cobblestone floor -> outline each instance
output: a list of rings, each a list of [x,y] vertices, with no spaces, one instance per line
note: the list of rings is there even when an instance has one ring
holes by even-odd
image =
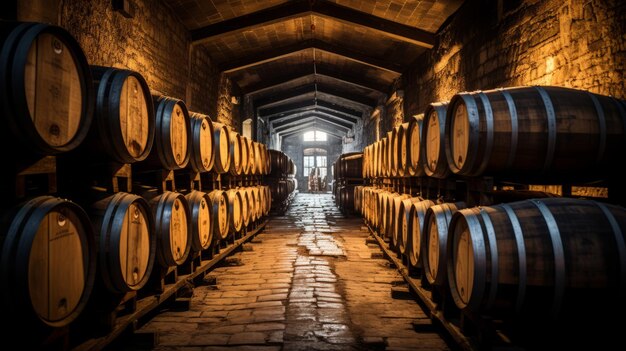
[[[372,258],[372,253],[381,252],[376,246],[366,244],[367,233],[360,218],[344,218],[337,210],[330,194],[299,194],[285,216],[272,218],[264,231],[249,244],[252,250],[239,252],[229,261],[234,264],[218,267],[210,274],[217,279],[214,285],[195,287],[190,311],[163,311],[143,327],[141,331],[159,331],[159,345],[154,349],[159,351],[259,350],[447,350],[448,346],[414,299],[392,299],[390,287],[403,278],[381,258]]]

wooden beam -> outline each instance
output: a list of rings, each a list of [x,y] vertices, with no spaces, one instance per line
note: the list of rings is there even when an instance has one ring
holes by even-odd
[[[313,110],[305,110],[292,113],[287,115],[268,118],[268,122],[271,123],[277,122],[296,116],[301,116],[312,113],[321,114],[328,117],[333,118],[337,120],[346,121],[352,124],[356,124],[358,121],[358,119],[351,116],[349,116],[333,111],[326,110],[319,107]]]
[[[296,127],[300,125],[308,122],[313,121],[316,123],[326,123],[334,128],[338,130],[341,130],[347,132],[352,129],[342,126],[341,126],[331,121],[327,121],[315,116],[311,116],[313,117],[308,117],[302,120],[298,123],[294,123],[286,125],[275,127],[274,126],[274,130],[275,132],[279,132],[282,130],[289,128]]]
[[[344,135],[348,132],[342,132],[331,125],[324,124],[324,122],[318,121],[311,121],[279,131],[274,131],[279,134],[280,134],[307,129],[317,129],[322,130],[328,133],[332,133],[336,135]],[[338,132],[341,133],[342,134],[338,134]]]
[[[295,130],[287,132],[277,133],[283,138],[292,136],[301,133],[303,133],[303,129],[297,129],[299,130]],[[342,135],[337,134],[336,131],[331,131],[321,127],[317,126],[316,128],[325,132],[330,136],[338,139],[342,139]]]
[[[309,15],[317,15],[345,23],[369,28],[389,37],[421,47],[432,48],[435,40],[435,35],[427,31],[372,15],[327,1],[317,1],[313,2],[302,0],[293,0],[279,5],[241,16],[210,25],[191,31],[192,42],[197,43],[221,36],[240,32],[271,24]]]
[[[313,48],[319,50],[335,55],[340,56],[352,61],[378,69],[387,71],[395,74],[400,75],[402,71],[402,66],[386,60],[382,60],[353,50],[316,39],[310,39],[289,45],[269,50],[265,50],[255,55],[248,55],[241,58],[230,60],[220,65],[220,69],[225,73],[230,73],[278,60],[292,55],[301,51]]]
[[[309,84],[303,85],[280,92],[275,93],[261,99],[254,100],[254,104],[256,108],[261,108],[300,96],[312,93],[317,92],[329,95],[368,107],[375,107],[378,101],[356,94],[352,94],[341,89],[323,84],[318,83],[316,84]]]
[[[333,79],[335,81],[356,86],[370,90],[378,91],[383,94],[387,91],[388,87],[391,83],[387,84],[381,84],[367,79],[362,76],[351,75],[323,65],[318,65],[316,71],[317,74],[323,76]]]
[[[315,117],[348,129],[351,129],[354,125],[353,123],[349,123],[344,120],[338,120],[332,117],[324,116],[323,114],[312,112],[298,116],[293,116],[287,119],[284,119],[280,121],[273,122],[272,125],[275,128],[287,125],[292,125],[292,124],[301,122],[311,117]]]
[[[323,17],[333,19],[350,24],[354,24],[372,29],[389,37],[405,42],[430,49],[434,46],[435,38],[434,34],[424,30],[396,22],[355,10],[349,7],[342,6],[329,1],[316,1],[312,9],[314,13]]]
[[[288,84],[305,79],[310,76],[314,78],[316,74],[311,69],[303,72],[293,73],[283,76],[278,75],[270,80],[265,80],[259,83],[242,89],[244,95],[248,95],[259,94],[268,90],[275,89]],[[348,77],[338,72],[327,69],[322,69],[321,74],[319,68],[318,70],[317,76],[323,76],[330,79],[339,85],[349,85],[358,87],[373,91],[382,96],[386,96],[386,91],[388,87],[380,85],[362,78]]]
[[[194,44],[209,40],[213,38],[229,34],[233,34],[263,26],[285,21],[293,18],[297,18],[307,14],[311,10],[307,0],[293,0],[285,3],[248,14],[223,21],[200,28],[191,31],[191,37]]]
[[[327,102],[318,98],[317,101],[311,100],[306,100],[294,103],[289,103],[259,110],[259,116],[266,117],[280,115],[286,115],[291,112],[304,108],[313,107],[309,109],[313,109],[317,106],[351,116],[358,118],[362,118],[363,112],[359,111],[350,108]]]

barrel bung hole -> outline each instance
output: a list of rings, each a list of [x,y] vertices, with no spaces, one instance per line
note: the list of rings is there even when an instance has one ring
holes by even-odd
[[[52,45],[54,53],[58,55],[59,55],[63,53],[63,44],[57,39],[53,39],[52,41]]]
[[[138,282],[139,278],[139,268],[137,267],[135,267],[132,272],[132,277],[134,285],[135,284]]]
[[[65,226],[67,222],[67,218],[65,214],[60,212],[59,213],[57,219],[57,223],[59,227],[61,227]]]

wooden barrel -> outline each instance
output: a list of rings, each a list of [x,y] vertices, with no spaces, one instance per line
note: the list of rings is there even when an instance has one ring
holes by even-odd
[[[435,204],[430,200],[425,200],[419,202],[413,203],[410,213],[410,221],[408,222],[406,244],[408,253],[409,261],[412,266],[417,267],[421,261],[424,222],[427,209]]]
[[[242,229],[243,221],[242,210],[243,204],[240,192],[235,189],[228,189],[226,193],[228,200],[229,223],[229,227],[230,231],[234,232],[238,232]]]
[[[487,207],[464,209],[454,214],[450,223],[448,247],[448,280],[452,297],[458,307],[473,313],[488,313],[494,316],[520,315],[559,318],[578,318],[608,311],[623,311],[626,292],[626,249],[624,234],[626,230],[626,209],[593,201],[564,198],[535,199]]]
[[[363,161],[363,152],[353,152],[351,153],[342,154],[338,160],[341,177],[345,179],[361,179],[362,175]]]
[[[230,132],[224,124],[212,121],[214,145],[213,143],[214,161],[213,170],[217,173],[221,174],[229,172],[231,160],[230,145]]]
[[[209,194],[211,201],[211,210],[213,226],[213,234],[216,241],[223,240],[227,238],[229,231],[229,216],[230,214],[228,210],[228,198],[226,192],[219,190],[212,190]]]
[[[447,284],[447,261],[448,253],[447,249],[448,245],[448,228],[452,217],[458,210],[466,208],[465,202],[458,202],[456,203],[445,203],[432,206],[428,209],[425,216],[424,225],[423,248],[422,263],[425,275],[429,283],[433,285],[440,286]]]
[[[0,23],[0,32],[6,34],[0,48],[0,81],[4,85],[0,92],[0,109],[3,115],[4,126],[1,133],[12,142],[16,142],[30,151],[40,154],[56,154],[74,149],[81,144],[87,135],[92,121],[94,98],[92,78],[88,63],[80,46],[68,32],[60,27],[36,23],[6,23]],[[3,140],[1,144],[8,145],[8,140]]]
[[[255,206],[254,208],[256,220],[262,217],[263,216],[263,212],[262,210],[263,206],[262,201],[262,195],[261,188],[260,186],[256,186],[252,188],[255,194]]]
[[[263,215],[269,215],[271,208],[271,193],[269,189],[269,186],[264,185],[263,187],[262,185],[263,201]]]
[[[241,200],[241,214],[243,226],[246,227],[248,226],[251,220],[251,216],[249,208],[250,207],[250,203],[247,191],[243,188],[238,188],[237,191],[239,192]]]
[[[347,185],[342,187],[341,186],[340,199],[340,207],[344,213],[352,213],[355,211],[354,186],[352,185]]]
[[[155,138],[154,144],[151,150],[149,158],[151,164],[170,170],[185,168],[189,161],[192,147],[191,128],[190,118],[186,107],[184,101],[164,96],[154,97],[156,125]]]
[[[157,262],[163,267],[178,266],[185,262],[190,250],[192,240],[191,235],[190,211],[187,201],[182,194],[174,192],[167,191],[153,198],[149,201],[155,220],[155,229],[157,245],[156,250],[156,254]]]
[[[241,158],[242,160],[241,143],[241,137],[238,133],[231,131],[229,139],[230,141],[230,145],[229,149],[230,155],[230,166],[229,170],[230,174],[235,175],[242,175],[242,165]]]
[[[408,247],[411,243],[409,238],[411,233],[409,229],[410,227],[409,223],[412,219],[411,214],[411,209],[413,206],[413,204],[425,200],[420,197],[408,197],[408,196],[401,200],[399,206],[397,216],[398,225],[394,234],[396,239],[396,245],[397,249],[400,254],[407,254]]]
[[[149,206],[146,200],[136,195],[121,192],[95,202],[91,207],[91,215],[98,245],[98,270],[104,284],[109,291],[116,293],[124,293],[141,289],[147,282],[154,264],[156,248],[156,241],[154,219]]]
[[[250,174],[249,173],[250,166],[249,159],[249,155],[248,142],[246,137],[244,136],[240,136],[241,159],[241,174],[246,175]]]
[[[423,161],[421,153],[421,147],[422,143],[421,140],[422,134],[423,116],[421,115],[411,116],[408,123],[407,130],[405,134],[406,142],[406,157],[407,167],[406,171],[408,176],[424,176],[424,170]]]
[[[538,177],[544,180],[548,175],[560,179],[582,179],[609,176],[610,167],[623,163],[626,144],[625,129],[626,110],[615,99],[582,91],[557,87],[519,87],[481,92],[461,93],[453,96],[447,111],[452,120],[446,126],[446,154],[450,169],[457,174],[472,176],[495,174],[516,178],[522,175]]]
[[[211,216],[211,200],[207,193],[195,190],[185,195],[185,197],[190,207],[191,225],[191,248],[192,252],[200,252],[209,248],[213,242],[213,222]]]
[[[436,103],[431,103],[428,107],[424,115],[424,120],[422,134],[423,143],[422,144],[423,148],[422,153],[423,164],[426,175],[437,178],[442,179],[446,178],[450,172],[445,152],[446,110],[448,106],[448,102],[440,102]]]
[[[378,163],[379,165],[378,152],[379,142],[377,141],[371,145],[372,148],[371,153],[372,161],[370,167],[370,173],[371,177],[376,178],[378,177]]]
[[[256,169],[257,163],[256,159],[257,155],[256,154],[256,150],[254,145],[254,141],[250,139],[248,139],[249,162],[249,174],[251,175],[256,174]]]
[[[91,150],[103,151],[112,159],[121,163],[132,163],[146,159],[152,147],[155,133],[155,119],[154,108],[149,88],[144,78],[139,73],[128,70],[108,67],[92,66],[91,68],[97,93],[95,109],[95,119],[89,139],[84,144],[88,144]]]
[[[391,131],[389,154],[389,175],[395,178],[398,174],[398,161],[399,153],[398,140],[399,126],[395,126]]]
[[[191,123],[191,132],[192,146],[190,158],[190,164],[193,170],[197,172],[208,172],[213,168],[214,160],[214,134],[213,125],[209,117],[209,116],[196,113],[190,113]]]
[[[393,219],[394,209],[395,205],[394,200],[396,197],[400,197],[404,194],[396,193],[395,192],[389,194],[386,199],[386,203],[384,205],[384,216],[383,220],[384,224],[384,236],[388,238],[392,238],[393,236],[394,223]]]
[[[95,276],[95,252],[94,235],[91,223],[87,215],[80,206],[67,200],[46,196],[41,196],[24,203],[15,210],[4,215],[1,222],[0,239],[3,244],[0,259],[0,279],[4,318],[11,323],[42,326],[61,327],[68,325],[83,311],[91,292]]]
[[[282,176],[284,175],[283,171],[284,165],[283,167],[283,162],[287,160],[283,157],[284,154],[280,151],[271,149],[269,150],[268,150],[270,162],[271,164],[271,175],[276,176]]]
[[[355,186],[354,189],[354,196],[353,194],[354,202],[354,209],[357,213],[361,213],[362,215],[362,200],[363,186]]]
[[[387,198],[392,194],[387,191],[382,191],[377,194],[376,200],[375,219],[376,225],[380,232],[383,237],[386,233],[386,223],[385,216],[387,204]]]
[[[255,169],[255,173],[253,174],[259,175],[263,174],[265,166],[264,163],[265,163],[263,151],[261,143],[256,142],[254,143],[255,149],[256,158]]]
[[[390,223],[387,228],[387,237],[392,238],[392,246],[396,248],[397,240],[397,234],[399,230],[401,223],[399,220],[400,214],[400,209],[402,201],[410,197],[410,195],[406,194],[401,194],[391,199],[390,198],[389,209],[390,213],[388,219]]]
[[[407,145],[407,134],[409,126],[409,122],[401,124],[398,128],[397,137],[397,151],[393,154],[397,155],[396,167],[397,177],[405,177],[408,173]]]
[[[251,222],[253,222],[257,220],[258,219],[257,214],[255,210],[256,202],[256,194],[253,189],[252,187],[248,187],[247,186],[246,191],[248,195],[249,204],[250,218]]]

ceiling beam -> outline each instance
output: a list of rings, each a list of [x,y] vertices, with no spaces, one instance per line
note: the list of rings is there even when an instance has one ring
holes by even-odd
[[[303,117],[307,115],[314,114],[322,115],[339,121],[345,121],[354,125],[359,121],[357,119],[345,115],[334,113],[330,111],[327,111],[320,109],[309,111],[308,109],[307,111],[295,113],[284,116],[279,117],[275,117],[268,119],[269,124],[273,123],[280,122],[293,117]]]
[[[291,112],[303,109],[314,109],[318,106],[358,118],[362,117],[363,112],[335,104],[324,101],[325,100],[318,99],[317,101],[311,100],[306,100],[298,102],[285,104],[263,109],[259,109],[259,117],[266,117],[278,115],[285,115]]]
[[[358,87],[373,91],[382,96],[386,96],[385,92],[387,87],[380,85],[362,78],[345,77],[345,76],[336,72],[326,71],[322,70],[325,74],[314,73],[312,69],[308,69],[297,73],[293,73],[283,76],[278,75],[272,79],[262,81],[257,84],[242,88],[243,94],[249,95],[262,93],[262,92],[305,79],[310,76],[311,77],[319,76],[323,75],[339,85],[349,85]]]
[[[323,123],[331,127],[341,131],[348,132],[352,128],[341,126],[333,122],[322,119],[316,116],[311,116],[313,117],[308,117],[300,121],[300,123],[293,124],[288,124],[272,128],[275,132],[279,132],[295,127],[305,124],[309,122],[313,122],[322,124]]]
[[[292,0],[282,4],[252,13],[213,24],[191,31],[191,36],[194,43],[205,41],[221,36],[253,29],[258,27],[288,20],[313,14],[345,23],[369,28],[389,37],[421,47],[432,48],[435,40],[435,35],[430,32],[372,15],[327,1]]]
[[[268,105],[279,103],[293,98],[311,93],[318,92],[322,93],[346,100],[368,107],[376,107],[377,101],[358,94],[352,94],[341,89],[323,84],[318,83],[316,84],[309,84],[303,85],[280,92],[275,93],[260,99],[254,100],[254,104],[256,108],[262,108]]]
[[[286,129],[277,134],[281,135],[295,131],[300,131],[308,129],[314,129],[321,130],[327,133],[340,137],[345,135],[348,133],[344,133],[337,129],[331,126],[326,125],[315,121],[306,123]]]
[[[402,66],[390,61],[379,59],[353,50],[316,39],[311,39],[302,41],[289,45],[264,51],[254,55],[248,55],[238,59],[230,60],[220,65],[220,69],[225,73],[230,73],[278,60],[292,55],[298,52],[312,48],[332,54],[340,56],[354,62],[362,64],[378,69],[387,71],[395,74],[400,75],[402,71]]]
[[[292,136],[301,133],[303,133],[305,128],[301,129],[280,133],[278,135],[284,138]],[[327,130],[318,126],[316,128],[327,133],[330,136],[338,139],[342,139],[342,135],[337,134],[336,132],[330,131]]]
[[[347,84],[351,84],[366,89],[378,91],[384,94],[391,82],[389,84],[385,83],[381,84],[377,82],[367,79],[362,75],[357,76],[350,74],[346,74],[346,72],[336,70],[324,65],[318,65],[316,72],[318,75],[327,77],[331,78],[335,81],[340,82]]]
[[[288,119],[285,119],[281,121],[273,122],[272,125],[275,129],[276,128],[287,125],[291,125],[295,123],[300,123],[312,117],[321,119],[333,124],[340,126],[349,130],[354,126],[354,124],[332,118],[332,117],[325,116],[321,114],[309,113],[304,115],[292,117]]]

